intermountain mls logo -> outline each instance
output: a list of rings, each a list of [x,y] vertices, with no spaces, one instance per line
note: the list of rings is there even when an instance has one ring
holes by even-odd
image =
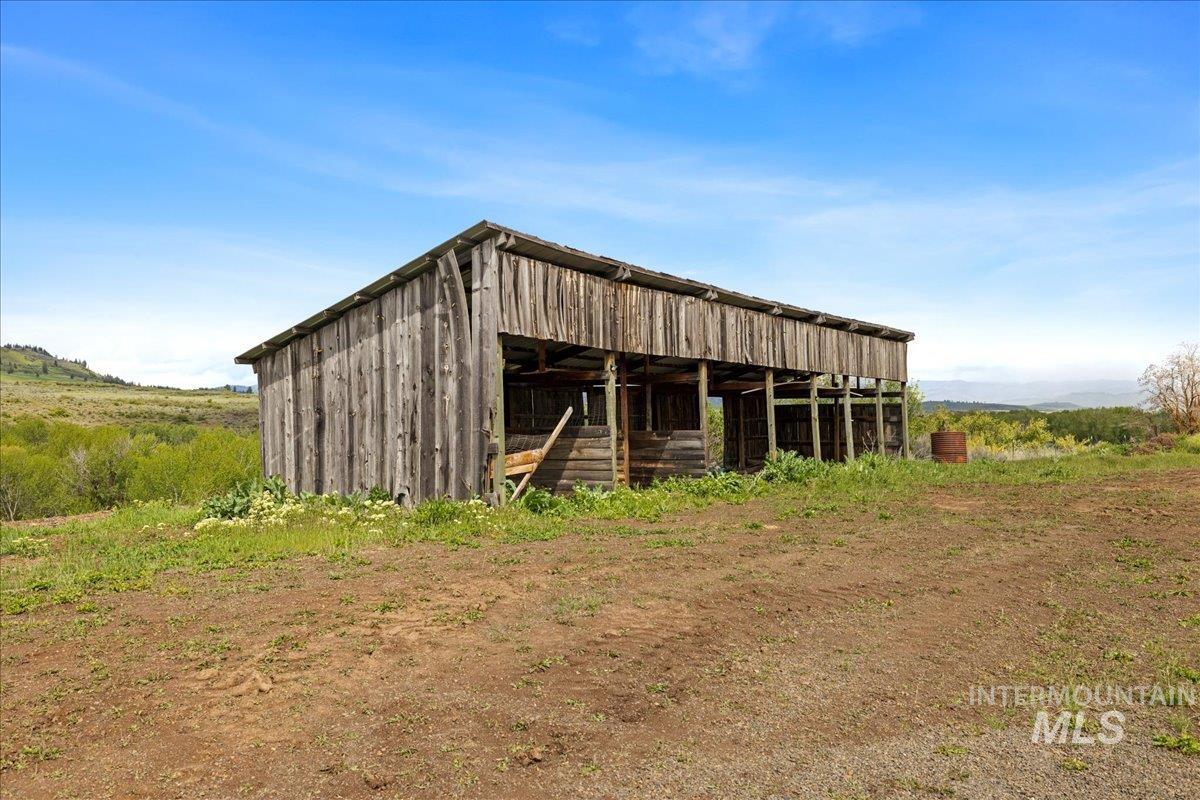
[[[1117,708],[1142,705],[1181,706],[1195,707],[1195,686],[1077,686],[1073,687],[1010,685],[1006,686],[970,686],[969,691],[969,704],[975,706],[993,706],[1037,708],[1031,738],[1032,743],[1086,745],[1115,745],[1124,739],[1125,713]],[[1047,707],[1072,710],[1060,710],[1053,716]]]

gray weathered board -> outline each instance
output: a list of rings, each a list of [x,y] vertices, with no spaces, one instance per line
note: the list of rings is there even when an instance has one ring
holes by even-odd
[[[855,375],[890,380],[906,380],[906,343],[827,327],[705,299],[623,283],[508,253],[501,253],[500,327],[506,333],[612,351],[720,361],[792,370]]]

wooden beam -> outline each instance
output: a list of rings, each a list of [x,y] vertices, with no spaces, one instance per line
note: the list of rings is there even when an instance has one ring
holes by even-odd
[[[546,342],[543,340],[538,340],[537,346],[538,371],[543,373],[547,371],[547,363]]]
[[[901,423],[902,455],[904,459],[911,460],[912,456],[909,437],[908,403],[907,399],[906,382],[902,381],[900,385],[901,396],[900,400],[901,406]]]
[[[580,345],[568,345],[552,352],[547,353],[546,362],[547,368],[552,367],[559,363],[589,350],[590,348]]]
[[[877,451],[882,455],[886,455],[883,409],[882,382],[880,378],[875,378],[875,415],[877,446]]]
[[[702,359],[698,365],[698,378],[699,426],[702,433],[704,448],[704,460],[705,468],[709,466],[710,449],[708,441],[707,428],[708,382],[708,362]]]
[[[850,381],[848,375],[843,375],[843,422],[845,430],[846,452],[847,460],[855,460],[855,448],[853,430],[851,397],[850,392]]]
[[[768,444],[768,457],[774,459],[777,454],[774,385],[774,370],[768,368],[765,372],[765,386],[767,430]]]
[[[620,377],[621,387],[620,404],[622,439],[622,464],[623,482],[628,486],[630,482],[630,463],[631,457],[629,411],[629,395],[627,357],[622,356],[620,366]]]
[[[675,373],[653,374],[647,378],[650,384],[681,383],[694,383],[699,379],[696,373]]]
[[[521,382],[534,383],[547,383],[576,381],[597,383],[605,379],[604,370],[582,370],[548,369],[544,371],[524,371],[510,374],[510,377]]]
[[[609,438],[611,453],[611,478],[614,488],[617,482],[617,410],[615,356],[614,352],[606,352],[604,358],[606,423],[609,427]]]
[[[809,383],[809,394],[810,416],[811,436],[813,452],[813,458],[818,461],[822,460],[819,420],[819,412],[817,382],[817,377],[814,375]]]

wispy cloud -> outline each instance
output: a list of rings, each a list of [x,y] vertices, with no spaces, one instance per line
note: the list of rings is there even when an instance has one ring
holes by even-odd
[[[865,0],[842,0],[838,2],[814,2],[800,3],[794,7],[794,12],[801,21],[810,25],[831,41],[840,45],[858,46],[895,29],[911,26],[920,22],[922,15],[920,7],[913,3],[901,2],[869,2]]]
[[[786,15],[788,9],[783,5],[740,2],[648,5],[636,8],[628,18],[635,29],[635,44],[651,69],[662,73],[685,72],[704,74],[746,70],[756,65],[761,47],[772,30]]]
[[[586,47],[595,47],[600,44],[601,39],[594,20],[588,18],[575,16],[576,17],[562,17],[550,20],[546,25],[546,30],[555,38],[566,43]]]
[[[650,70],[661,74],[688,73],[705,76],[721,76],[750,71],[762,63],[762,51],[771,38],[779,39],[781,47],[809,46],[827,43],[851,47],[860,46],[894,29],[915,24],[921,19],[920,7],[907,3],[851,2],[757,3],[746,2],[703,2],[672,4],[652,4],[637,6],[628,17],[634,31],[634,44]]]

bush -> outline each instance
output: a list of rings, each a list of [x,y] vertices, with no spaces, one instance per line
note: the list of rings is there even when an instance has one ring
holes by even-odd
[[[127,502],[159,500],[194,503],[229,490],[237,484],[260,479],[258,438],[224,429],[211,429],[190,425],[149,425],[124,428],[117,426],[86,427],[65,422],[20,418],[0,426],[0,445],[5,448],[5,458],[0,463],[0,482],[3,486],[3,513],[19,518],[77,513],[108,508]],[[31,471],[42,476],[37,486],[29,476]]]
[[[773,483],[803,482],[828,473],[829,465],[824,462],[802,457],[795,452],[787,451],[777,451],[776,456],[765,461],[761,474],[763,479]]]
[[[1195,454],[1200,454],[1200,434],[1191,434],[1193,435],[1180,437],[1175,444],[1175,449],[1181,452]]]
[[[19,445],[2,445],[0,449],[0,513],[9,521],[26,518],[72,513],[80,509],[80,504],[72,501],[61,465],[55,458],[37,453],[32,453]]]
[[[257,442],[252,438],[228,430],[212,429],[194,433],[190,439],[177,444],[159,442],[134,458],[128,484],[128,498],[134,500],[168,499],[177,502],[197,502],[229,488],[256,479],[259,471],[259,455]]]
[[[245,481],[237,483],[230,489],[220,494],[207,498],[200,507],[203,518],[220,519],[237,519],[249,516],[254,500],[266,493],[275,503],[283,503],[289,496],[286,487],[278,476],[262,481]]]

